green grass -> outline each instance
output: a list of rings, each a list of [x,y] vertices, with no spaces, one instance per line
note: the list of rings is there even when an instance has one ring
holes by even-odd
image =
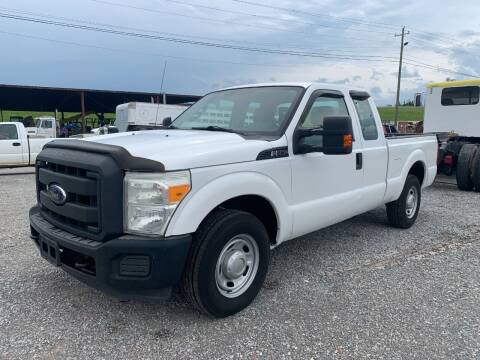
[[[399,121],[423,121],[424,108],[423,107],[401,106],[399,108]],[[388,107],[379,107],[378,109],[381,118],[383,122],[389,122],[394,121],[395,113],[395,107],[390,106]]]
[[[55,116],[55,112],[41,112],[19,111],[3,110],[2,114],[4,119],[0,118],[0,121],[10,121],[10,118],[19,116],[24,118],[30,116],[33,118],[37,117],[46,116]],[[93,114],[84,116],[88,124],[92,122],[96,124],[98,120],[97,116]],[[77,113],[69,112],[65,112],[64,114],[65,120],[79,114]],[[113,113],[105,113],[105,119],[115,119],[115,114]],[[57,120],[61,120],[61,113],[57,113]]]
[[[400,106],[399,121],[422,121],[423,119],[424,108],[422,107]],[[9,121],[11,116],[19,116],[23,117],[32,116],[33,118],[43,116],[54,116],[54,112],[37,112],[17,111],[3,110],[3,121]],[[390,122],[394,120],[395,107],[391,106],[386,107],[379,107],[378,109],[383,122]],[[97,116],[92,114],[86,116],[87,124],[93,122],[97,123]],[[115,114],[109,113],[104,115],[106,119],[115,119]],[[65,119],[78,114],[76,113],[64,113]],[[59,112],[58,116],[58,120],[60,120],[61,115]]]

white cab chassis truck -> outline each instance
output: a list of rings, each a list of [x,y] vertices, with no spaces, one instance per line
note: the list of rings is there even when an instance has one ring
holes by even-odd
[[[36,166],[38,204],[30,210],[31,236],[43,257],[85,283],[124,299],[168,296],[172,287],[180,285],[189,300],[202,312],[219,318],[233,314],[249,305],[258,293],[267,274],[271,249],[282,243],[384,205],[390,222],[394,227],[408,228],[415,223],[420,207],[422,189],[432,184],[436,174],[437,138],[429,135],[384,138],[381,121],[374,103],[367,92],[362,90],[315,83],[287,83],[244,86],[217,91],[207,95],[184,112],[167,129],[114,134],[72,142],[56,140],[48,144],[38,157]]]
[[[116,107],[116,118],[115,125],[120,133],[128,131],[157,129],[162,126],[163,122],[167,117],[173,120],[183,112],[188,107],[185,105],[174,105],[136,102],[128,102],[130,103],[121,104]]]
[[[475,190],[480,193],[480,79],[473,80],[453,81],[438,83],[432,83],[427,86],[427,94],[425,106],[424,127],[424,133],[437,133],[439,141],[438,171],[446,175],[456,175],[457,185],[460,190],[468,191]]]
[[[34,138],[29,136],[23,124],[19,122],[0,122],[0,168],[8,168],[28,166],[33,166],[37,156],[40,152],[45,144],[54,139],[50,138]]]

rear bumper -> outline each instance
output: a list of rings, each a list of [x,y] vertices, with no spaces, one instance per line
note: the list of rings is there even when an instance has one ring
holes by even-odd
[[[179,283],[184,268],[191,242],[191,235],[186,235],[171,237],[167,239],[151,239],[127,235],[105,242],[99,242],[77,236],[64,231],[52,225],[41,216],[38,207],[33,207],[29,214],[31,229],[31,237],[44,258],[86,284],[109,294],[123,299],[142,298],[164,298],[170,295],[172,287]]]

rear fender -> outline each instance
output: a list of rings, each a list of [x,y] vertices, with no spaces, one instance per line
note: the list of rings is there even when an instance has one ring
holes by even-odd
[[[385,203],[397,200],[400,196],[402,192],[405,182],[409,172],[413,165],[417,162],[421,162],[425,170],[424,178],[423,187],[430,185],[431,183],[430,179],[431,175],[429,170],[426,165],[426,157],[424,151],[418,149],[413,151],[407,159],[399,175],[391,178],[387,178],[387,188],[385,196]],[[435,171],[436,173],[436,166]]]

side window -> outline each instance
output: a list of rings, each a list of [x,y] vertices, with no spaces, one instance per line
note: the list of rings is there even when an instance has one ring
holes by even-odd
[[[42,128],[46,128],[48,129],[52,128],[52,120],[45,120],[42,124]]]
[[[475,105],[479,103],[479,86],[467,86],[465,87],[460,87],[446,88],[442,90],[441,100],[441,104],[444,106],[467,105]]]
[[[308,129],[316,128],[321,129],[323,128],[323,122],[325,117],[334,116],[349,116],[348,111],[344,99],[335,97],[320,96],[315,100],[310,109],[301,126],[301,128]]]
[[[368,99],[364,100],[358,100],[354,99],[353,101],[358,115],[360,123],[363,136],[365,140],[378,140],[378,132],[376,123],[375,118],[370,105]]]
[[[18,135],[16,126],[13,124],[4,124],[0,125],[0,140],[14,140],[18,139]]]
[[[307,115],[300,126],[303,129],[323,129],[323,123],[325,118],[331,116],[349,116],[348,110],[345,101],[343,97],[319,96],[313,103],[310,108]],[[315,135],[313,136],[307,137],[301,140],[303,145],[315,147],[323,147],[323,135]]]

